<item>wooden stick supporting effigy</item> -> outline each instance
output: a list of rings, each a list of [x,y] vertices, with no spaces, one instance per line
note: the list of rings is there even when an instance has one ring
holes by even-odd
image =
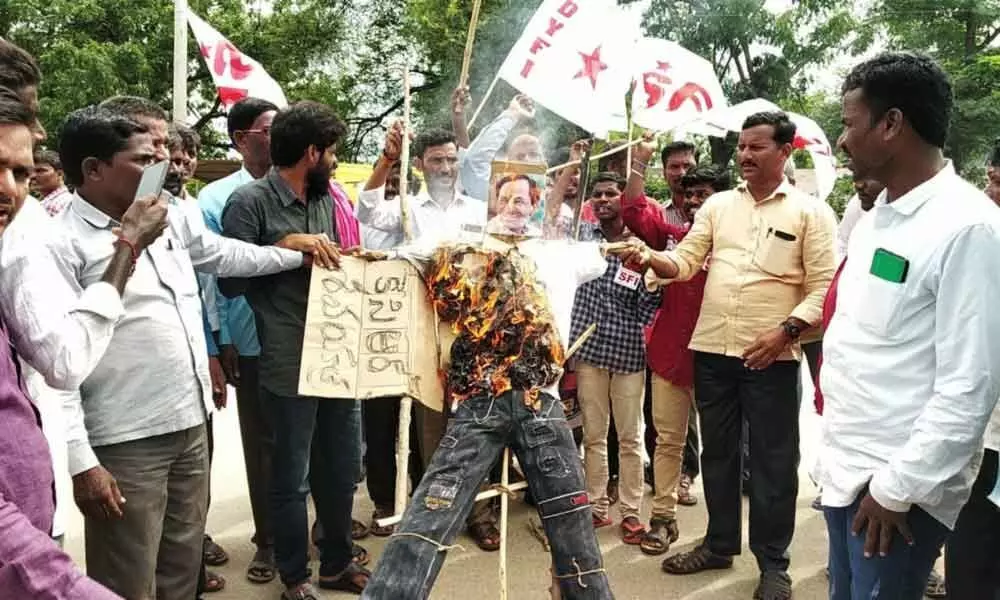
[[[459,87],[464,87],[467,85],[472,53],[474,45],[478,23],[481,5],[481,0],[475,0],[472,11],[463,58],[462,68],[459,83]]]
[[[500,506],[500,519],[499,528],[501,535],[500,539],[499,560],[500,596],[501,600],[507,600],[508,596],[507,581],[507,536],[509,508],[509,495],[508,491],[509,481],[510,449],[505,447],[503,457],[500,487],[501,487]]]
[[[410,161],[410,137],[411,103],[410,68],[408,63],[404,66],[403,75],[404,108],[403,119],[403,127],[400,160],[400,177],[399,190],[401,206],[401,218],[405,240],[408,244],[412,239],[412,229],[409,217],[408,192]]]

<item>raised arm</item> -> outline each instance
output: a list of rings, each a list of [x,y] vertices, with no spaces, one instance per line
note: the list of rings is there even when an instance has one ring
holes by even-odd
[[[492,163],[515,127],[521,122],[529,120],[534,117],[535,111],[534,104],[528,96],[518,95],[511,102],[508,108],[498,117],[483,129],[460,158],[459,171],[460,183],[466,195],[484,201],[488,200],[488,190]]]
[[[461,150],[470,147],[470,137],[465,117],[465,113],[470,100],[469,88],[466,86],[462,86],[455,89],[451,98],[451,115],[453,130],[456,137],[457,145]]]
[[[627,228],[636,236],[647,244],[651,249],[659,251],[666,250],[669,237],[667,229],[668,224],[663,211],[655,202],[650,202],[645,193],[645,176],[648,165],[656,149],[655,137],[649,132],[644,134],[644,140],[634,148],[632,162],[625,191],[622,200],[622,219]]]

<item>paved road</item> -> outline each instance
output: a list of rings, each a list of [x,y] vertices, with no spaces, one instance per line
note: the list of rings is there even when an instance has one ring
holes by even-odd
[[[227,590],[209,597],[213,600],[277,600],[280,594],[279,583],[259,587],[245,580],[245,568],[252,555],[250,539],[252,527],[236,412],[233,407],[216,416],[216,454],[213,472],[212,506],[209,517],[209,533],[231,554],[231,563],[217,570],[228,579]],[[733,570],[684,577],[668,576],[659,570],[659,560],[645,556],[635,547],[625,546],[618,537],[617,528],[605,528],[598,533],[612,585],[618,599],[710,600],[751,599],[758,572],[749,550],[736,559]],[[826,559],[826,535],[822,515],[809,507],[817,492],[806,474],[814,459],[819,419],[812,412],[810,401],[802,409],[803,457],[800,472],[800,493],[796,535],[791,551],[796,600],[818,600],[826,598],[826,580],[823,573]],[[533,510],[518,501],[512,504],[509,544],[509,597],[513,600],[547,600],[549,558],[526,527]],[[467,538],[459,538],[465,549],[451,552],[432,595],[434,600],[499,597],[498,555],[483,553]],[[702,494],[699,488],[696,493],[702,501],[698,506],[680,509],[681,538],[675,547],[688,549],[703,535],[706,519]],[[82,521],[74,510],[65,547],[81,564],[84,558]],[[371,504],[362,485],[355,503],[355,516],[371,515]],[[377,559],[385,542],[376,537],[362,542]],[[350,598],[348,594],[326,593],[323,598]],[[811,398],[811,386],[807,385],[807,398]]]

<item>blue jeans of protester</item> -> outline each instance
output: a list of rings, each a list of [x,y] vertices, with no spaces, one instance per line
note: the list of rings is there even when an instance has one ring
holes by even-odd
[[[309,529],[307,510],[307,496],[312,493],[318,519],[325,533],[319,544],[321,575],[336,575],[348,567],[352,559],[351,531],[353,499],[360,471],[361,457],[361,429],[360,404],[356,401],[295,396],[289,397],[273,394],[262,386],[261,391],[264,408],[270,416],[274,434],[273,471],[270,498],[271,517],[273,525],[275,558],[281,581],[287,585],[296,585],[309,579],[312,573],[308,567]],[[309,477],[311,455],[321,466]]]
[[[507,445],[515,452],[525,473],[551,547],[555,573],[559,579],[562,596],[567,599],[603,600],[613,598],[592,524],[591,506],[586,495],[582,464],[560,401],[543,393],[540,408],[537,413],[524,405],[522,392],[509,392],[497,397],[475,397],[460,403],[449,422],[446,432],[406,510],[399,528],[387,546],[362,597],[371,600],[414,600],[427,598],[445,559],[445,548],[451,544],[463,528],[481,484]]]
[[[940,554],[949,532],[946,526],[915,505],[908,514],[908,523],[915,541],[913,546],[908,546],[898,534],[894,534],[888,555],[882,558],[877,553],[871,558],[864,558],[865,533],[853,536],[850,529],[864,493],[849,507],[823,507],[829,535],[830,600],[919,600],[923,598],[929,574]]]

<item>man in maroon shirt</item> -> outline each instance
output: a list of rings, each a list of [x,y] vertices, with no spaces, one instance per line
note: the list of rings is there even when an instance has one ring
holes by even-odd
[[[680,536],[675,514],[682,477],[682,462],[693,400],[693,355],[688,348],[700,310],[707,272],[703,271],[691,280],[667,287],[648,343],[647,360],[651,371],[652,405],[652,420],[657,436],[654,455],[654,498],[649,530],[639,547],[648,555],[663,555]],[[685,236],[697,212],[708,197],[729,188],[728,178],[711,167],[699,167],[687,173],[680,181],[684,191],[684,212],[686,221],[684,227],[661,222],[655,228],[664,237],[660,240],[666,248],[672,248]],[[632,173],[632,178],[639,179],[639,173]]]

